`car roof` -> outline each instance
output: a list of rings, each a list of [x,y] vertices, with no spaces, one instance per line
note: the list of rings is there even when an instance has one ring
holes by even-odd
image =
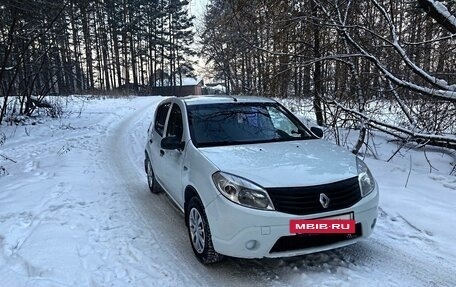
[[[275,101],[271,99],[263,97],[255,96],[248,96],[226,95],[206,95],[202,96],[192,96],[180,97],[179,99],[186,103],[188,105],[212,104],[223,103],[231,103],[235,102],[248,103],[275,103]]]

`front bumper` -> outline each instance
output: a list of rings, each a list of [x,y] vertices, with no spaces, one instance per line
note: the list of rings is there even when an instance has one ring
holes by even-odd
[[[221,195],[206,207],[206,212],[211,230],[213,244],[216,251],[221,254],[241,258],[286,257],[307,254],[337,248],[355,243],[371,235],[376,222],[379,197],[378,186],[374,191],[351,207],[334,211],[322,213],[301,216],[288,214],[275,211],[266,211],[247,208],[231,202]],[[271,250],[278,240],[283,237],[292,235],[289,231],[289,225],[290,219],[309,219],[332,216],[349,213],[353,212],[355,220],[360,229],[360,236],[353,238],[330,243],[324,243],[321,245],[296,249],[296,248],[287,251],[271,252]]]

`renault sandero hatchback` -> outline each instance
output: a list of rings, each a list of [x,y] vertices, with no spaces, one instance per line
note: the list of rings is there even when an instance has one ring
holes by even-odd
[[[206,264],[220,261],[224,255],[245,258],[282,257],[306,254],[340,247],[355,243],[371,234],[376,223],[379,194],[377,184],[365,163],[354,155],[341,148],[322,139],[322,129],[307,127],[285,108],[274,100],[260,97],[232,96],[191,96],[166,99],[159,104],[149,129],[145,153],[145,167],[149,188],[154,193],[164,190],[184,214],[191,247],[199,260]]]

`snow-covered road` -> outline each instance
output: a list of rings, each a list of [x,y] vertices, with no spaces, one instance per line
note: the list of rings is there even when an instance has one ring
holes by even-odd
[[[148,126],[157,103],[161,98],[155,97],[91,100],[79,116],[77,112],[64,119],[48,121],[35,126],[1,127],[8,139],[0,151],[18,162],[1,161],[10,175],[0,176],[0,283],[4,286],[261,286],[456,286],[456,247],[451,245],[456,231],[437,233],[412,215],[419,214],[428,218],[428,206],[418,187],[414,191],[418,199],[423,199],[422,210],[399,210],[395,203],[403,199],[405,191],[394,182],[403,178],[404,171],[392,164],[372,160],[368,161],[379,182],[382,193],[382,208],[376,230],[371,238],[353,246],[306,256],[282,259],[246,260],[229,258],[217,265],[203,266],[195,258],[190,247],[182,215],[164,194],[151,194],[148,190],[143,169],[143,150]],[[435,186],[438,190],[436,197],[448,193],[444,203],[437,202],[442,212],[432,215],[436,225],[446,220],[456,221],[456,212],[449,208],[456,200],[456,180],[440,175],[436,177],[424,176],[417,186]],[[69,109],[77,110],[78,101],[69,104]]]

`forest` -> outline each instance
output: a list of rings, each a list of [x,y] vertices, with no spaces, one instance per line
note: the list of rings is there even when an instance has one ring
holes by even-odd
[[[411,1],[389,1],[385,0],[355,1],[314,0],[310,1],[270,1],[266,0],[234,1],[213,0],[208,8],[201,33],[202,41],[202,53],[212,68],[212,72],[224,81],[229,93],[263,95],[280,98],[292,97],[311,100],[317,124],[330,127],[339,142],[338,129],[342,127],[360,129],[359,141],[354,148],[355,154],[368,137],[367,130],[374,129],[388,133],[404,144],[411,142],[456,148],[456,116],[456,20],[455,16],[456,2],[427,0]]]
[[[209,1],[201,25],[194,25],[194,18],[189,14],[189,0],[60,0],[54,1],[0,0],[0,124],[6,120],[12,121],[16,115],[31,115],[37,107],[49,107],[43,99],[50,95],[67,95],[85,93],[121,93],[142,88],[147,95],[147,87],[165,85],[178,86],[183,76],[195,75],[192,60],[196,54],[206,62],[202,70],[215,81],[223,82],[228,94],[258,95],[277,98],[292,98],[302,100],[309,104],[318,125],[327,127],[339,144],[343,141],[339,128],[346,128],[359,131],[359,138],[352,151],[356,154],[364,143],[367,147],[371,130],[379,130],[390,135],[403,144],[413,143],[419,146],[431,145],[456,149],[456,31],[455,2],[450,0],[385,1],[323,0],[302,1],[290,0],[213,0]],[[59,113],[51,110],[51,116]]]
[[[193,40],[192,19],[187,10],[189,2],[185,0],[98,0],[94,1],[84,0],[0,0],[0,125],[5,118],[7,106],[14,99],[14,110],[19,114],[31,115],[34,109],[47,95],[66,95],[80,93],[94,93],[116,89],[136,90],[139,86],[162,85],[166,79],[173,86],[185,75],[192,73],[192,65],[188,57],[194,54],[190,46]]]

